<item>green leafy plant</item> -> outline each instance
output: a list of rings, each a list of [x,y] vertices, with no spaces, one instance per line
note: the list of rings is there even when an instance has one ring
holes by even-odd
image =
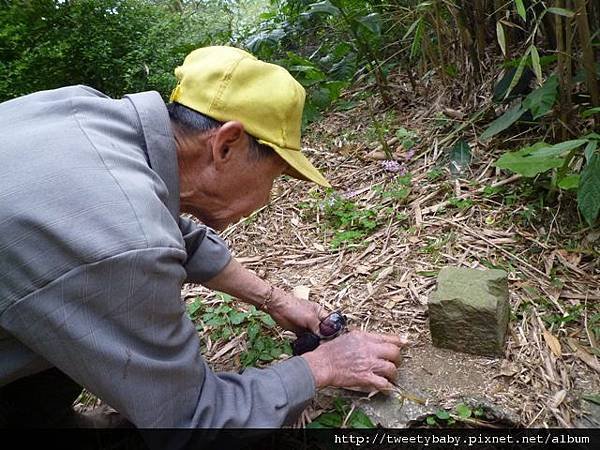
[[[186,305],[186,311],[189,318],[193,321],[197,319],[199,315],[202,311],[204,307],[204,299],[198,296],[194,298],[192,302]]]
[[[402,127],[395,131],[397,132],[394,134],[402,146],[405,150],[409,150],[413,148],[419,139],[418,134],[415,132]]]
[[[466,210],[470,209],[473,205],[474,204],[472,199],[468,199],[450,198],[448,201],[450,205],[459,209]]]
[[[552,189],[577,190],[577,199],[579,208],[584,218],[591,227],[600,215],[600,155],[597,150],[600,139],[600,135],[593,132],[579,139],[571,140],[552,145],[543,142],[539,142],[516,151],[503,154],[496,162],[497,167],[510,170],[526,177],[534,177],[547,172],[552,173],[551,184]]]
[[[384,187],[382,186],[376,186],[373,190],[379,193],[382,199],[391,199],[398,202],[403,202],[408,198],[412,190],[412,174],[407,174],[405,175],[395,177],[391,183]]]
[[[438,181],[444,178],[444,174],[443,170],[438,168],[434,168],[429,171],[426,176],[429,181],[434,182]]]
[[[348,85],[348,79],[351,71],[350,67],[354,62],[352,57],[344,58],[349,55],[350,49],[340,44],[337,48],[333,48],[331,59],[340,59],[331,68],[325,69],[322,61],[315,61],[301,56],[291,51],[286,52],[286,57],[276,61],[286,67],[307,90],[308,94],[303,117],[303,124],[305,125],[319,118],[322,111],[331,105],[340,96],[342,89]]]
[[[336,194],[329,194],[321,203],[323,210],[323,214],[329,227],[333,230],[334,234],[331,244],[332,248],[337,248],[343,245],[357,244],[376,229],[378,225],[377,216],[377,210],[361,207],[356,203],[350,200],[344,198]]]
[[[471,154],[470,147],[466,141],[460,138],[454,145],[450,151],[450,172],[454,177],[458,177],[462,176],[471,163],[472,156]]]
[[[425,423],[431,427],[450,427],[454,425],[457,425],[461,422],[467,422],[471,418],[481,418],[485,415],[483,409],[480,407],[473,408],[463,403],[457,405],[450,411],[443,409],[438,409],[435,413],[430,415],[425,418]]]
[[[483,189],[483,196],[487,198],[491,198],[498,195],[504,191],[502,187],[485,186]]]
[[[341,0],[324,0],[309,5],[307,10],[301,16],[311,19],[317,16],[324,16],[331,20],[335,20],[338,26],[345,29],[357,55],[375,76],[376,85],[383,99],[387,102],[386,77],[383,71],[379,56],[378,45],[381,41],[382,25],[380,13],[364,3]]]
[[[562,167],[566,163],[566,158],[570,151],[579,147],[586,143],[586,140],[573,140],[554,145],[548,144],[544,142],[538,142],[530,146],[521,149],[515,152],[509,152],[502,155],[496,162],[496,166],[503,169],[507,169],[520,174],[526,177],[532,177],[549,170]]]
[[[547,326],[557,325],[560,326],[567,324],[573,323],[577,323],[580,321],[583,311],[583,305],[577,305],[565,308],[565,313],[561,315],[554,313],[542,316],[543,319]]]
[[[173,70],[191,50],[209,43],[215,45],[228,43],[236,26],[231,24],[234,13],[220,0],[205,0],[200,14],[196,13],[194,2],[179,2],[127,0],[85,0],[75,1],[38,0],[34,1],[6,1],[0,7],[0,101],[40,90],[81,83],[91,86],[111,96],[119,98],[124,94],[156,89],[166,100],[176,82]],[[255,16],[235,14],[247,21],[255,20]]]
[[[443,425],[447,426],[452,425],[456,422],[445,409],[438,409],[435,414],[431,415],[426,418],[426,424],[430,426],[435,427]]]
[[[386,141],[386,136],[389,134],[397,120],[396,114],[393,112],[388,112],[376,118],[374,113],[372,116],[372,120],[365,132],[365,137],[368,141],[373,142],[377,142],[381,143]]]
[[[323,413],[307,426],[307,428],[340,428],[343,424],[345,428],[353,428],[357,429],[364,428],[374,428],[375,426],[369,417],[364,412],[357,408],[354,409],[350,415],[351,405],[342,399],[336,398],[334,401],[334,409],[331,411]]]
[[[534,121],[547,115],[551,111],[557,99],[558,85],[558,78],[553,75],[540,87],[531,92],[522,102],[519,102],[491,123],[481,135],[480,139],[484,141],[488,140],[499,133],[507,129],[522,117],[529,110]]]
[[[234,307],[231,296],[224,294],[219,294],[221,302],[216,306],[208,306],[199,296],[187,305],[187,312],[191,319],[198,323],[197,329],[210,334],[214,340],[227,340],[246,331],[248,339],[247,344],[247,350],[241,354],[240,361],[243,366],[253,366],[259,362],[267,362],[277,358],[282,354],[292,354],[291,346],[288,341],[276,341],[267,333],[277,325],[268,314],[257,310],[254,306],[250,306],[247,311],[240,310]]]
[[[365,68],[375,77],[375,83],[382,97],[387,99],[386,84],[386,76],[379,56],[383,22],[379,9],[368,2],[360,2],[348,0],[326,0],[317,2],[292,0],[284,0],[271,3],[271,10],[262,16],[262,22],[252,34],[245,40],[244,45],[252,52],[263,59],[274,62],[288,69],[307,90],[303,121],[305,125],[320,118],[322,111],[336,102],[340,95],[342,89],[352,81],[358,70]]]
[[[382,220],[391,216],[395,211],[393,207],[384,207],[380,204],[368,207],[364,207],[353,201],[330,191],[322,200],[313,200],[322,212],[326,228],[334,233],[330,243],[333,249],[343,246],[355,246],[376,230]],[[402,202],[406,200],[411,192],[412,175],[396,176],[393,181],[384,187],[380,186],[375,187],[374,191],[380,194],[382,201],[391,200],[395,202]],[[399,213],[395,219],[402,221],[408,217],[403,213]],[[307,211],[311,211],[310,202],[305,202],[302,207]]]

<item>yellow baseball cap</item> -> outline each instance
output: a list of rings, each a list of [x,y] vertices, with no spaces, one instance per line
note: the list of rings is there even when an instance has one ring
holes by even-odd
[[[288,71],[279,66],[261,61],[249,53],[233,47],[219,46],[211,46],[192,51],[175,71],[178,83],[171,95],[171,100],[222,122],[236,120],[243,124],[246,131],[253,136],[261,143],[273,148],[291,167],[289,174],[303,180],[312,181],[322,186],[330,187],[329,183],[319,171],[311,163],[301,151],[301,121],[305,98],[305,90],[291,75]]]

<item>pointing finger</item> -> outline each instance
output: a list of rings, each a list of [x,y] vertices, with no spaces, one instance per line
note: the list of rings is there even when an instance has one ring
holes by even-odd
[[[376,355],[388,361],[390,361],[396,365],[400,364],[401,356],[401,350],[398,346],[388,343],[382,343],[377,345]]]
[[[397,335],[389,334],[382,334],[376,333],[378,334],[370,334],[378,342],[392,344],[398,347],[402,347],[407,346],[408,342],[406,338]]]
[[[376,374],[383,376],[392,382],[395,381],[398,375],[397,367],[392,363],[388,361],[382,361],[380,369],[376,370]]]

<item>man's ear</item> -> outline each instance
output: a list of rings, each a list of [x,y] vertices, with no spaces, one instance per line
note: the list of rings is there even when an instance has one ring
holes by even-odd
[[[234,121],[229,121],[222,125],[216,132],[212,141],[212,146],[213,160],[217,167],[227,163],[238,153],[242,151],[246,144],[247,137],[244,132],[244,127],[240,122]]]

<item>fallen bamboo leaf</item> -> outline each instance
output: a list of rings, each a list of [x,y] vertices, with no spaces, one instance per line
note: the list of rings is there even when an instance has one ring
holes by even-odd
[[[443,108],[442,112],[449,117],[450,117],[457,120],[462,120],[464,117],[464,113],[460,111],[454,109],[448,108]]]
[[[420,207],[420,204],[417,202],[414,206],[415,228],[420,228],[423,221],[422,216],[422,211]]]
[[[398,302],[398,298],[397,297],[393,297],[384,304],[384,308],[388,309],[389,310],[393,309]]]
[[[552,252],[546,259],[544,263],[545,267],[546,275],[550,276],[554,264],[556,253]]]
[[[387,155],[382,151],[374,150],[366,155],[366,158],[372,160],[384,160],[388,159]]]
[[[235,259],[241,264],[249,264],[259,262],[263,260],[263,256],[254,256],[250,257],[239,257]]]
[[[594,356],[589,353],[572,338],[568,338],[568,343],[575,353],[575,356],[579,358],[583,362],[593,369],[600,373],[600,365]]]
[[[503,360],[501,364],[500,371],[500,375],[510,377],[514,376],[519,371],[517,365],[513,362],[507,360]]]
[[[304,300],[308,300],[309,298],[310,291],[310,287],[301,285],[302,286],[297,286],[293,289],[293,293],[295,296]]]
[[[382,270],[378,275],[375,281],[377,282],[382,280],[389,276],[393,271],[395,267],[391,266],[387,268]]]
[[[582,398],[587,401],[600,405],[600,394],[585,394],[587,395],[583,395]]]
[[[366,288],[369,296],[372,296],[374,292],[374,288],[372,284],[373,283],[367,283]]]
[[[356,266],[355,270],[353,271],[357,274],[366,275],[370,275],[372,270],[370,266],[361,264],[361,265]]]
[[[567,390],[563,389],[555,393],[549,401],[548,403],[548,407],[552,409],[555,409],[559,407],[562,403],[566,397],[567,393]]]
[[[225,345],[214,355],[209,359],[213,362],[216,361],[237,346],[244,337],[245,337],[246,333],[242,332],[243,333],[236,337]]]
[[[555,356],[560,357],[562,354],[562,349],[559,341],[556,337],[546,330],[543,330],[543,335],[547,345]]]
[[[576,267],[580,264],[582,256],[580,253],[572,252],[565,250],[557,250],[556,253],[561,260],[567,265],[573,265],[571,266]]]

